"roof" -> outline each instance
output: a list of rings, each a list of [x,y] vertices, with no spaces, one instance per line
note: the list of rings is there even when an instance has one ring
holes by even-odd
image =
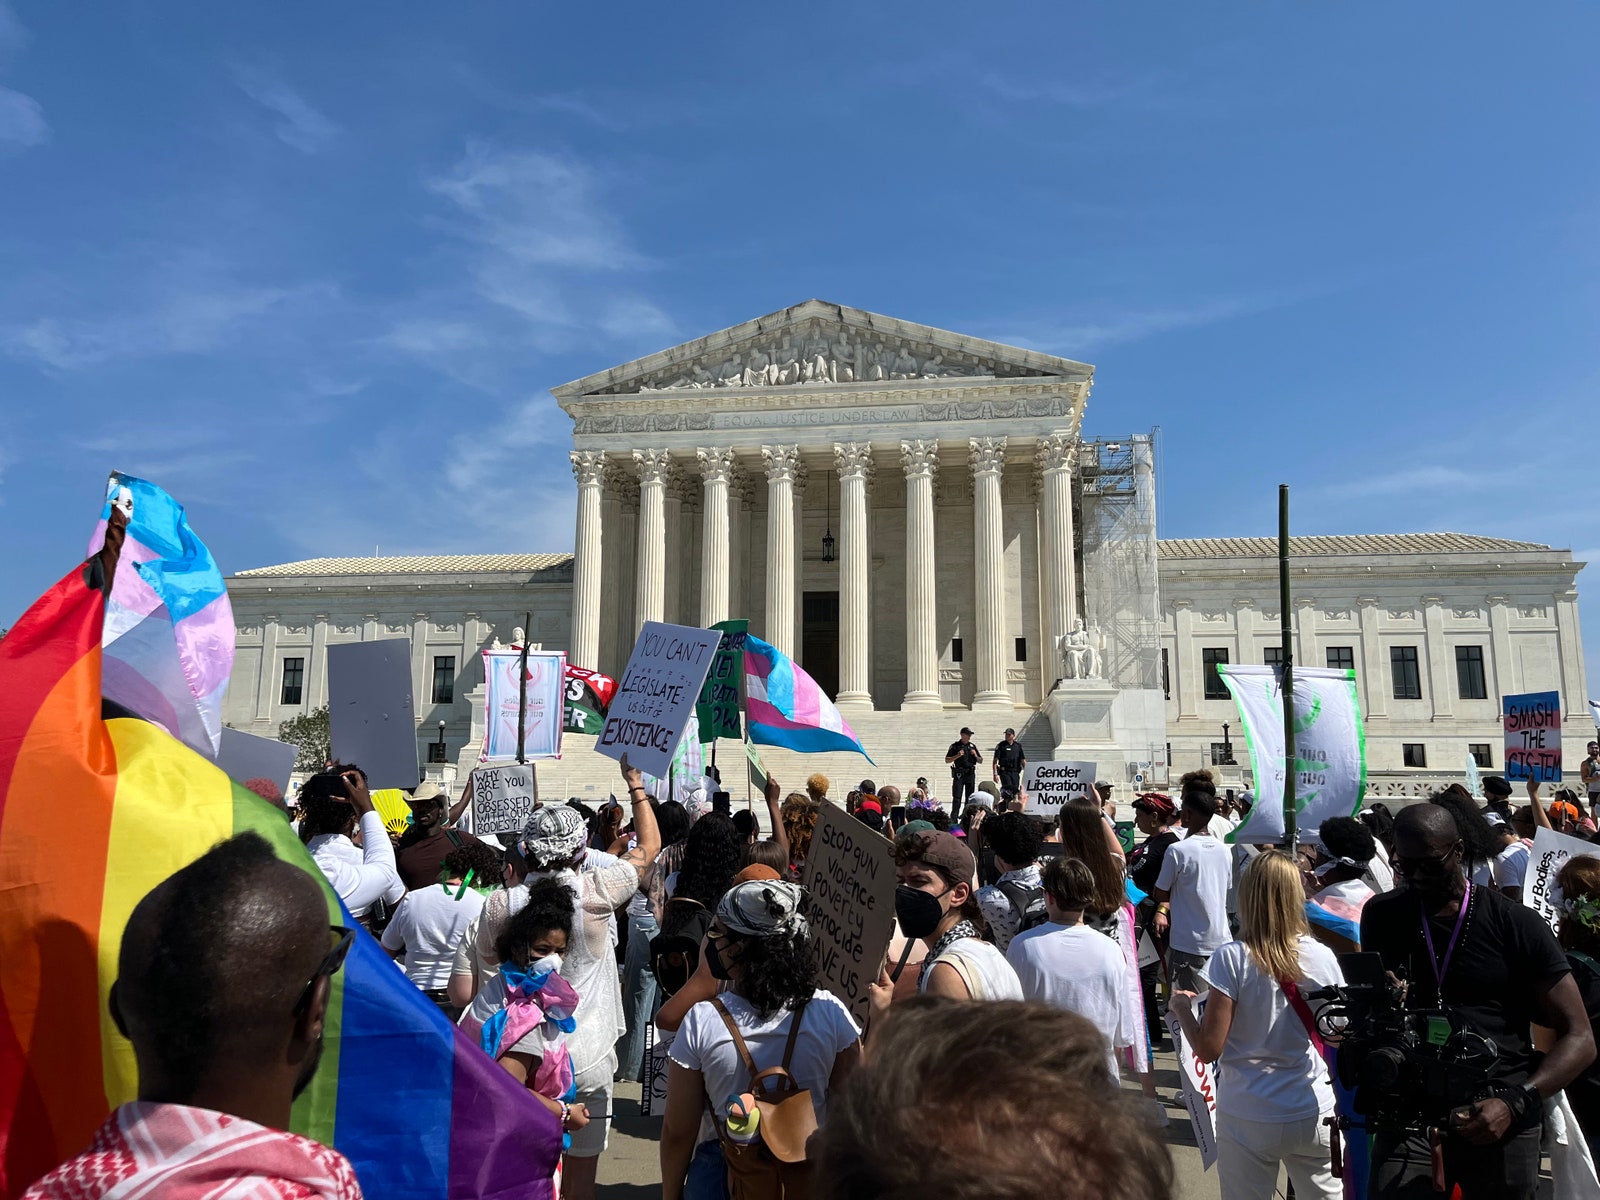
[[[236,578],[372,575],[454,574],[492,572],[515,573],[535,573],[562,567],[570,563],[573,556],[569,553],[552,554],[505,554],[318,558],[268,566],[237,572]]]
[[[1441,532],[1435,533],[1311,536],[1290,537],[1290,556],[1306,556],[1414,554],[1433,555],[1465,553],[1548,552],[1553,548],[1543,544],[1468,534]],[[1158,542],[1158,554],[1161,559],[1207,559],[1227,557],[1275,557],[1279,549],[1276,537],[1246,537],[1242,538],[1197,538],[1162,540]]]

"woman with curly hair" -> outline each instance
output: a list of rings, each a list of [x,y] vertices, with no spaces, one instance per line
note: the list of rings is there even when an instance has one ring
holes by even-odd
[[[1484,817],[1469,793],[1458,785],[1453,785],[1431,798],[1431,803],[1446,809],[1454,819],[1465,849],[1462,866],[1472,884],[1488,887],[1492,885],[1492,862],[1503,849],[1502,841]]]
[[[751,881],[734,886],[723,896],[708,934],[702,969],[728,984],[726,992],[691,1007],[671,1046],[666,1109],[660,1144],[663,1200],[725,1196],[724,1141],[731,1141],[729,1098],[749,1094],[754,1074],[781,1065],[792,1039],[788,1068],[797,1087],[810,1091],[818,1126],[824,1124],[827,1100],[861,1060],[859,1030],[845,1007],[827,989],[819,988],[801,887],[784,881]],[[717,1138],[695,1144],[702,1117],[709,1110]]]
[[[302,785],[297,798],[300,811],[299,837],[353,917],[365,922],[375,903],[397,904],[406,892],[398,873],[394,849],[368,790],[366,776],[358,766],[340,766],[314,775]]]
[[[784,799],[781,809],[781,818],[790,846],[790,870],[797,880],[805,862],[819,813],[819,804],[802,793],[791,793]]]

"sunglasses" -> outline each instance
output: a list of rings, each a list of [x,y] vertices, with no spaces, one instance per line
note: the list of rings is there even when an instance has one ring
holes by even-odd
[[[355,939],[356,931],[353,927],[330,926],[329,931],[334,939],[334,945],[305,984],[292,1010],[294,1015],[299,1015],[308,1007],[316,984],[324,976],[331,976],[340,969]]]

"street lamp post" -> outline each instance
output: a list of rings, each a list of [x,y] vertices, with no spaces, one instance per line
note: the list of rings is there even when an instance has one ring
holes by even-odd
[[[441,719],[438,723],[438,738],[435,753],[435,761],[442,764],[446,762],[445,720]]]
[[[1234,765],[1235,762],[1232,750],[1230,735],[1230,723],[1224,722],[1222,727],[1224,735],[1223,750],[1224,765]]]

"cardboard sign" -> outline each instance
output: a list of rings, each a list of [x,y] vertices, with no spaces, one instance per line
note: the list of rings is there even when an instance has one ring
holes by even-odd
[[[753,744],[745,743],[749,780],[753,789],[764,796],[767,784],[768,774],[759,754]]]
[[[1200,1061],[1186,1042],[1176,1013],[1168,1012],[1165,1018],[1180,1067],[1181,1094],[1190,1118],[1196,1143],[1202,1155],[1203,1169],[1209,1170],[1216,1161],[1215,1119],[1216,1113],[1216,1080],[1213,1065]],[[1195,1019],[1198,1023],[1203,1015],[1208,993],[1202,992],[1195,997],[1192,1007]]]
[[[1581,856],[1600,857],[1600,847],[1586,840],[1559,833],[1541,826],[1537,829],[1529,855],[1522,893],[1524,905],[1533,908],[1555,932],[1563,915],[1561,891],[1556,877],[1563,865],[1571,858]]]
[[[479,767],[472,772],[471,831],[476,835],[496,835],[521,832],[529,816],[538,805],[538,794],[534,764],[510,764],[497,766]]]
[[[807,892],[808,918],[822,983],[845,1005],[858,1024],[864,1024],[868,1009],[868,986],[876,979],[889,946],[894,920],[894,900],[897,880],[892,843],[826,800],[821,804],[802,879]]]
[[[640,1113],[647,1117],[659,1117],[665,1114],[669,1065],[668,1051],[675,1037],[673,1032],[659,1031],[653,1020],[645,1026],[644,1037]]]
[[[1068,801],[1081,795],[1095,798],[1096,764],[1092,762],[1072,761],[1027,763],[1023,784],[1027,797],[1027,810],[1031,813],[1054,814]]]
[[[722,638],[710,671],[702,687],[697,708],[701,739],[707,743],[721,737],[742,738],[740,719],[740,692],[744,671],[744,651],[749,621],[744,619],[717,622],[712,628],[722,632]]]
[[[407,638],[333,644],[326,648],[331,755],[339,762],[358,765],[366,772],[370,788],[414,789],[419,782],[417,729],[411,671],[411,640]]]
[[[299,753],[298,746],[224,727],[221,731],[221,738],[216,763],[229,777],[242,783],[252,779],[264,778],[273,782],[281,793],[287,793],[291,776]]]
[[[1561,782],[1562,777],[1560,696],[1557,691],[1503,696],[1505,778],[1509,781]]]
[[[595,747],[599,753],[618,760],[626,753],[631,765],[647,774],[665,778],[723,635],[717,631],[646,621],[634,647]]]
[[[525,760],[560,758],[566,683],[566,657],[564,651],[529,651],[527,661],[526,707],[523,724]],[[518,678],[521,650],[484,650],[483,655],[486,681],[485,726],[480,761],[515,761],[518,752],[517,717],[523,694]]]

